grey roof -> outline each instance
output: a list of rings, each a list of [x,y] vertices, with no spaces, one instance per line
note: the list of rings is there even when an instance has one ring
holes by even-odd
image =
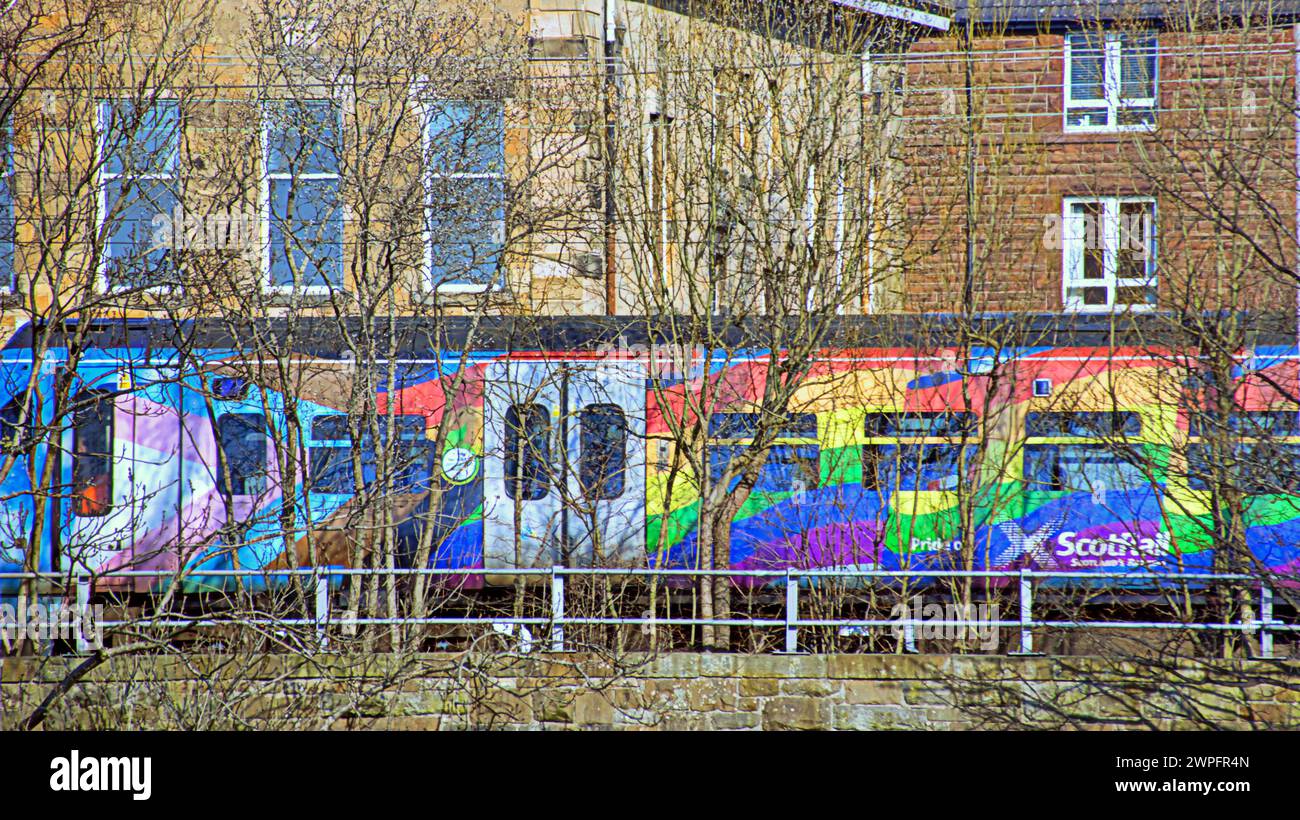
[[[1189,13],[1199,18],[1219,16],[1241,16],[1243,12],[1255,18],[1269,17],[1287,19],[1300,15],[1300,0],[970,0],[976,22],[992,24],[1029,24],[1050,25],[1086,21],[1187,19]],[[949,0],[955,8],[954,19],[963,23],[968,17],[968,0]]]

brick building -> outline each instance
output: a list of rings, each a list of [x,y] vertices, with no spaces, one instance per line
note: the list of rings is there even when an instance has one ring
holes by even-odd
[[[966,300],[975,311],[1107,312],[1118,309],[1189,311],[1226,307],[1281,307],[1294,302],[1297,131],[1294,116],[1297,36],[1295,3],[1073,2],[1069,0],[982,0],[958,7],[950,33],[924,32],[905,56],[899,184],[906,187],[907,213],[889,239],[891,264],[880,271],[881,286],[893,308],[911,312],[959,310]]]

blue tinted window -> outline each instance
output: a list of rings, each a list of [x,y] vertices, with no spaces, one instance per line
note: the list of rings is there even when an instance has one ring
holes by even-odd
[[[869,437],[960,437],[964,434],[970,436],[977,432],[976,416],[968,412],[899,412],[895,413],[868,413],[865,420],[865,434]]]
[[[1233,413],[1229,417],[1226,425],[1220,421],[1221,416],[1211,412],[1195,412],[1190,420],[1190,435],[1195,436],[1212,436],[1217,432],[1227,432],[1244,437],[1300,436],[1300,413],[1292,411],[1266,411]]]
[[[619,406],[608,404],[594,404],[582,409],[579,420],[580,448],[578,477],[585,499],[612,499],[623,495],[625,481],[624,474],[626,463],[627,427],[625,415]]]
[[[758,413],[717,412],[710,415],[708,425],[708,433],[711,438],[730,439],[745,439],[752,438],[757,434],[762,418]],[[817,434],[817,419],[815,414],[787,414],[776,434],[780,438],[815,438]]]
[[[1222,465],[1221,478],[1227,488],[1232,488],[1251,495],[1283,494],[1300,495],[1300,444],[1285,444],[1273,442],[1259,442],[1247,444],[1238,443],[1231,448],[1234,455],[1226,464]],[[1206,444],[1190,444],[1187,451],[1188,473],[1188,487],[1194,490],[1210,490],[1215,480],[1211,447]]]
[[[506,411],[504,421],[504,452],[505,484],[507,496],[512,499],[539,500],[547,495],[549,484],[551,424],[548,409],[540,404],[510,405]]]
[[[896,445],[869,445],[863,448],[863,483],[865,488],[884,491],[942,491],[955,490],[959,483],[961,444],[900,444]],[[966,464],[969,472],[977,451],[976,447],[968,445],[966,449]]]
[[[103,163],[100,183],[101,207],[105,238],[103,270],[110,287],[144,287],[167,283],[174,268],[169,238],[163,229],[175,215],[178,203],[176,169],[179,138],[179,107],[175,101],[159,100],[146,107],[127,101],[106,101],[101,106]]]
[[[1026,435],[1032,437],[1103,437],[1115,435],[1138,435],[1141,428],[1139,416],[1134,412],[1029,412],[1026,421]]]
[[[505,202],[505,138],[503,106],[497,101],[434,101],[425,104],[426,180],[426,226],[431,284],[435,287],[491,285],[495,279],[504,238]]]
[[[1095,492],[1099,490],[1117,490],[1136,489],[1150,484],[1142,472],[1140,454],[1134,449],[1101,445],[1066,444],[1062,445],[1024,445],[1024,476],[1028,490],[1046,492]]]
[[[175,174],[179,140],[179,106],[176,100],[156,100],[146,105],[139,105],[127,99],[103,102],[103,136],[104,172],[111,175],[146,176],[169,175]]]
[[[269,181],[271,219],[269,229],[270,281],[273,286],[293,286],[295,269],[300,287],[338,286],[342,281],[342,256],[343,234],[342,211],[338,199],[339,179],[273,179]]]
[[[488,101],[437,101],[426,104],[430,169],[437,174],[500,174],[504,172],[504,113],[500,103]]]
[[[753,490],[757,492],[791,492],[816,488],[820,473],[819,447],[815,445],[792,445],[778,444],[770,447]],[[709,445],[709,465],[711,482],[721,481],[728,466],[747,449],[749,445]],[[730,490],[739,486],[740,476],[732,478]]]
[[[356,489],[348,417],[340,413],[313,418],[311,429],[310,461],[313,490],[324,493],[353,493]],[[376,419],[384,445],[393,486],[402,492],[417,492],[427,488],[429,479],[429,446],[424,434],[426,425],[424,416],[397,416],[395,423],[398,434],[395,438],[390,435],[388,418],[382,415]],[[367,431],[362,434],[360,451],[363,486],[368,486],[378,479],[379,465],[373,435]]]
[[[331,98],[299,101],[284,101],[270,104],[267,108],[267,153],[268,173],[275,175],[308,175],[315,174],[338,175],[341,128],[339,104]]]
[[[267,448],[268,443],[265,416],[260,414],[230,413],[221,415],[217,420],[217,439],[225,460],[225,470],[218,468],[217,483],[219,492],[225,495],[258,495],[266,489]]]
[[[343,282],[343,206],[341,200],[340,156],[341,116],[337,102],[329,99],[274,103],[267,108],[266,122],[269,229],[269,283],[276,287],[339,287]]]

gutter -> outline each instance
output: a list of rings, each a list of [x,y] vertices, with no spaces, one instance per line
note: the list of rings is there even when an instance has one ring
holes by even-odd
[[[831,0],[836,5],[924,26],[945,32],[949,30],[952,21],[947,17],[880,0]]]

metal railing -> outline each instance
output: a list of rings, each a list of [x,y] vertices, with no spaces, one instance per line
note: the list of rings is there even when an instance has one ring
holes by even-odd
[[[173,616],[97,621],[97,630],[125,627],[189,628],[219,626],[312,627],[320,649],[328,649],[330,626],[484,625],[512,635],[516,627],[548,627],[550,651],[566,652],[565,626],[720,627],[780,628],[784,634],[783,653],[799,653],[801,628],[823,627],[838,628],[843,635],[881,627],[899,630],[907,647],[914,650],[917,627],[990,628],[1019,630],[1019,641],[1009,655],[1035,655],[1033,629],[1087,630],[1091,629],[1178,630],[1243,633],[1258,638],[1262,658],[1274,656],[1274,634],[1300,631],[1300,623],[1287,623],[1274,618],[1274,588],[1281,585],[1300,586],[1300,578],[1262,578],[1258,575],[1135,571],[944,570],[924,569],[875,570],[863,569],[709,570],[669,568],[586,568],[555,566],[549,568],[361,569],[327,567],[265,570],[113,570],[101,573],[0,572],[0,580],[42,580],[75,587],[76,611],[88,615],[95,584],[110,579],[151,578],[203,585],[208,578],[298,578],[308,581],[314,611],[311,618],[184,618]],[[330,595],[330,581],[354,576],[421,577],[516,576],[549,578],[549,616],[336,617]],[[800,618],[801,580],[832,579],[1001,579],[1016,582],[1019,616],[1013,620],[900,618]],[[658,617],[652,610],[646,617],[599,617],[567,614],[565,600],[566,578],[603,576],[695,579],[707,577],[748,578],[784,587],[783,618]],[[1039,620],[1034,617],[1036,580],[1067,581],[1101,581],[1150,582],[1147,588],[1196,587],[1224,583],[1253,584],[1258,595],[1258,618],[1228,623],[1215,622],[1103,620]],[[79,636],[77,649],[88,652],[90,644]]]

